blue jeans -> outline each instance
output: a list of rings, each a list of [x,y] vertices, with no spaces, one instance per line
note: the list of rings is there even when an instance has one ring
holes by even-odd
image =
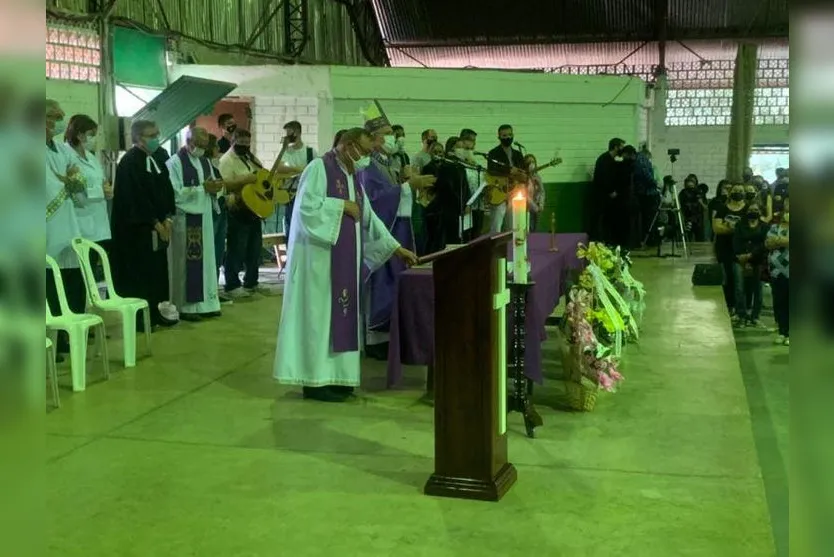
[[[220,267],[223,265],[226,251],[226,239],[228,227],[228,212],[224,197],[218,198],[218,204],[220,208],[220,213],[213,212],[214,245],[217,271],[219,276]]]
[[[761,271],[758,267],[754,267],[752,274],[746,277],[744,271],[742,264],[736,262],[733,266],[733,273],[735,292],[736,317],[740,319],[750,320],[754,321],[758,320],[761,312],[763,291],[761,280]]]

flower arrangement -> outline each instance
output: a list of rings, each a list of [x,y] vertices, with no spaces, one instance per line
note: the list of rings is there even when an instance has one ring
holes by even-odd
[[[569,294],[569,300],[566,310],[566,323],[569,328],[569,343],[576,348],[576,352],[580,358],[579,365],[573,366],[574,370],[571,379],[574,383],[581,383],[584,388],[595,390],[601,389],[611,392],[615,391],[618,384],[624,379],[618,369],[618,362],[608,349],[598,341],[588,316],[593,313],[591,309],[592,297],[590,292],[581,288],[573,288]]]

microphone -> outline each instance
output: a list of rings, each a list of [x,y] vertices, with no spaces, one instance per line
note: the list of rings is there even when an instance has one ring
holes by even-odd
[[[516,140],[514,143],[516,145],[520,148],[524,150],[526,150],[526,147],[522,144]]]
[[[473,154],[482,157],[487,158],[489,157],[487,153],[475,151],[474,150]]]

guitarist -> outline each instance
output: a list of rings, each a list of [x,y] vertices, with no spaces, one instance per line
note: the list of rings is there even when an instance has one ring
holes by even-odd
[[[241,189],[253,181],[253,174],[264,166],[251,151],[251,133],[247,130],[238,127],[233,133],[231,147],[220,159],[220,172],[224,179],[226,204],[228,208],[227,251],[224,265],[225,293],[231,299],[247,298],[258,290],[259,272],[261,261],[262,237],[262,219],[245,206],[240,197]],[[239,274],[244,268],[246,273],[242,284],[240,280]]]
[[[313,147],[306,146],[301,138],[302,130],[301,124],[297,121],[290,121],[284,125],[285,136],[285,140],[287,147],[282,159],[283,163],[288,166],[299,175],[289,179],[286,183],[286,187],[290,193],[291,197],[289,203],[286,205],[284,219],[286,237],[289,239],[290,235],[291,221],[294,204],[294,199],[300,179],[300,175],[304,168],[318,156]]]
[[[508,124],[503,124],[498,129],[499,145],[488,152],[488,164],[487,169],[488,173],[494,176],[504,176],[509,177],[515,182],[527,182],[527,177],[524,171],[524,157],[519,150],[513,149],[514,139],[514,134],[512,126]],[[507,205],[505,200],[501,205],[491,207],[491,233],[497,233],[509,229],[506,221]]]

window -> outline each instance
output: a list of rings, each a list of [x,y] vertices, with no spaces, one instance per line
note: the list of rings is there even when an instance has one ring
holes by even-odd
[[[94,30],[77,27],[59,26],[49,23],[47,27],[46,47],[45,51],[46,63],[46,78],[98,83],[100,80],[100,68],[101,50],[99,36]]]
[[[666,101],[667,114],[666,126],[727,126],[730,122],[735,60],[718,60],[707,63],[697,62],[682,62],[670,64],[667,70],[668,93]],[[787,125],[789,121],[789,59],[759,59],[757,74],[757,88],[755,92],[754,121],[755,125]],[[557,68],[545,68],[544,72],[577,75],[632,75],[652,82],[655,68],[650,65],[619,65],[615,66],[589,65],[585,66],[569,66]]]
[[[760,175],[769,183],[773,183],[776,179],[776,174],[775,172],[777,168],[789,168],[789,147],[785,145],[760,145],[754,147],[751,153],[749,164],[755,175]]]

